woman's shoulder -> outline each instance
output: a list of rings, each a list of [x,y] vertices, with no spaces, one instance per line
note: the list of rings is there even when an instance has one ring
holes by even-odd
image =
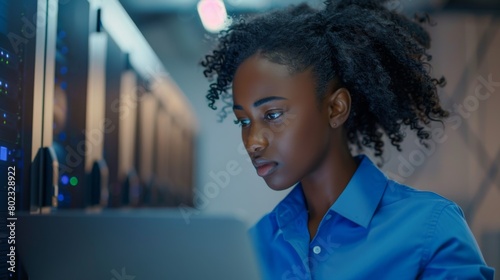
[[[418,223],[419,219],[422,224],[432,225],[442,220],[460,220],[460,223],[465,223],[465,219],[464,212],[458,204],[452,200],[442,195],[432,191],[418,189],[398,182],[393,180],[388,180],[387,186],[383,197],[378,208],[377,212],[384,213],[398,213],[408,217],[408,219]]]
[[[421,264],[423,268],[422,278],[457,279],[457,275],[462,275],[464,279],[493,279],[493,269],[487,266],[482,256],[477,243],[469,227],[463,211],[457,203],[435,192],[417,189],[394,181],[389,180],[386,191],[387,196],[381,205],[381,212],[390,213],[402,213],[406,218],[399,221],[398,225],[412,227],[417,230],[421,237],[421,246],[422,253]]]
[[[442,195],[432,191],[420,189],[400,183],[394,180],[388,179],[386,188],[381,204],[383,206],[389,205],[395,203],[403,203],[409,205],[409,206],[418,205],[422,207],[431,207],[441,206],[456,205],[456,203],[448,198]]]

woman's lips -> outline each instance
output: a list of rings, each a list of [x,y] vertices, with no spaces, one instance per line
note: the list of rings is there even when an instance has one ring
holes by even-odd
[[[269,163],[267,163],[256,166],[257,173],[260,177],[264,177],[270,175],[273,171],[274,173],[275,168],[277,165],[277,163],[271,162]]]

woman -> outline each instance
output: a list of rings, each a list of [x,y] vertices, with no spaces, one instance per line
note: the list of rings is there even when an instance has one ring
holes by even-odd
[[[304,4],[236,23],[220,34],[218,48],[204,58],[205,76],[213,81],[207,95],[210,107],[215,110],[217,100],[222,99],[224,106],[220,112],[221,119],[232,109],[241,128],[243,141],[259,176],[274,190],[294,189],[272,211],[261,219],[250,231],[259,255],[266,279],[493,279],[493,269],[487,267],[459,207],[453,202],[434,193],[416,190],[389,179],[364,155],[352,157],[350,146],[373,149],[375,156],[381,158],[384,146],[383,136],[399,150],[405,135],[403,130],[406,126],[415,131],[423,145],[430,136],[426,128],[433,121],[441,122],[449,114],[440,107],[437,89],[446,81],[430,77],[428,63],[431,58],[427,52],[430,42],[428,34],[420,25],[425,19],[415,22],[387,9],[375,1],[328,1],[325,10],[317,11]]]

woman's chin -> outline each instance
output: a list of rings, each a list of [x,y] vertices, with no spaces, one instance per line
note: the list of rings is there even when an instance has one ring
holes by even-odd
[[[288,184],[284,182],[278,182],[280,181],[273,179],[275,178],[264,178],[265,181],[269,188],[275,191],[280,191],[285,190],[291,187],[296,184]]]

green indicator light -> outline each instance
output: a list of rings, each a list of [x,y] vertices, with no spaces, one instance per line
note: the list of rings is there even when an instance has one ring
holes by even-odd
[[[6,64],[9,64],[9,61],[6,61]]]
[[[76,186],[78,183],[78,179],[76,177],[72,177],[70,180],[70,184],[73,186]]]
[[[3,124],[6,124],[6,121],[4,120]]]

